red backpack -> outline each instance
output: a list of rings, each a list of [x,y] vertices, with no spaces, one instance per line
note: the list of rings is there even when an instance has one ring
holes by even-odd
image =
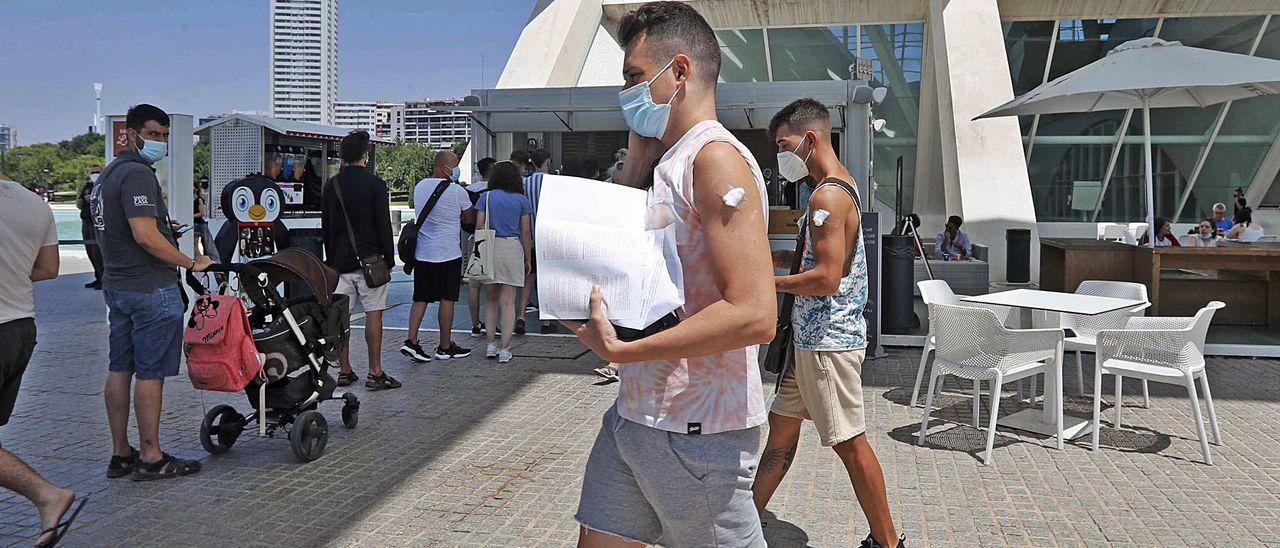
[[[253,342],[246,312],[236,296],[205,294],[197,298],[184,331],[184,350],[187,360],[188,373],[193,386],[198,389],[231,392],[240,391],[262,371],[262,359]]]

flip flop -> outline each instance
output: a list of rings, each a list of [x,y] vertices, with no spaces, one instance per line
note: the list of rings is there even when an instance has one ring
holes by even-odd
[[[51,527],[45,529],[36,535],[37,539],[52,532],[54,535],[50,540],[42,544],[37,544],[38,548],[51,548],[57,545],[60,541],[67,533],[82,509],[89,499],[87,496],[78,501],[68,517]]]

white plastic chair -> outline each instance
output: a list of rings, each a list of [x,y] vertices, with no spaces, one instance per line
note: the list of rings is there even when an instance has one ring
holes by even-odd
[[[1096,280],[1088,280],[1081,282],[1074,294],[1138,300],[1146,304],[1132,308],[1092,316],[1069,314],[1062,314],[1061,323],[1063,328],[1071,329],[1076,335],[1063,340],[1065,351],[1075,353],[1078,384],[1078,393],[1083,396],[1085,392],[1083,377],[1082,352],[1093,352],[1096,347],[1096,334],[1103,329],[1124,329],[1130,317],[1141,315],[1150,305],[1146,286],[1140,283]],[[1149,407],[1149,393],[1147,383],[1144,379],[1142,386],[1144,399],[1144,407]]]
[[[1100,411],[1103,375],[1130,376],[1152,381],[1184,386],[1187,390],[1192,406],[1205,463],[1212,464],[1209,445],[1207,440],[1195,384],[1199,380],[1208,409],[1214,444],[1221,444],[1221,436],[1205,370],[1204,345],[1208,327],[1215,312],[1225,306],[1222,302],[1212,301],[1191,318],[1147,317],[1130,318],[1125,329],[1100,331],[1097,335],[1098,366],[1095,371],[1093,414],[1092,449],[1097,450],[1099,446]],[[1119,429],[1121,425],[1120,385],[1117,381],[1114,428]]]
[[[1063,350],[1063,331],[1057,328],[1016,330],[1006,328],[991,310],[942,304],[930,305],[931,322],[935,322],[936,353],[917,442],[921,446],[928,427],[936,384],[942,376],[949,375],[974,380],[974,426],[978,428],[979,383],[983,380],[990,381],[991,404],[984,465],[990,464],[997,422],[1001,388],[1003,384],[1039,374],[1055,375],[1060,387]],[[1063,449],[1062,415],[1059,411],[1056,418],[1057,449]],[[1045,404],[1061,410],[1061,390],[1057,390],[1052,403],[1047,396]]]
[[[1196,241],[1197,235],[1187,234],[1182,235],[1178,236],[1179,243],[1184,247],[1192,247],[1196,246]]]
[[[929,331],[927,335],[916,377],[911,399],[910,407],[916,406],[918,393],[921,386],[929,354],[935,349],[935,327],[936,323],[932,317],[933,309],[931,305],[936,304],[942,304],[987,309],[994,313],[1001,324],[1005,324],[1010,316],[1012,309],[1005,307],[975,303],[963,303],[944,280],[925,280],[917,283],[920,290],[922,299],[926,305],[930,305]]]
[[[1103,230],[1103,234],[1101,239],[1121,242],[1125,241],[1128,234],[1128,228],[1126,225],[1116,224],[1107,224]]]
[[[1262,235],[1255,241],[1260,242],[1269,242],[1273,243],[1279,241],[1280,241],[1280,236],[1274,235]]]

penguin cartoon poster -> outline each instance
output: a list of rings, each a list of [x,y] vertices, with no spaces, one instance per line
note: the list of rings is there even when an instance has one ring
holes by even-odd
[[[236,250],[242,259],[252,259],[270,255],[289,246],[288,229],[279,218],[284,205],[283,194],[277,184],[261,174],[253,174],[228,184],[224,188],[221,195],[221,208],[226,220],[215,239],[215,243],[224,263],[230,263]]]

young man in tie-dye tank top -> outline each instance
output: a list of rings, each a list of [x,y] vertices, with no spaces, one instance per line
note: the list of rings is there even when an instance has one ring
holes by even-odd
[[[619,397],[606,416],[587,463],[576,520],[580,523],[579,546],[643,545],[760,547],[765,545],[750,489],[760,443],[760,428],[767,416],[758,368],[757,347],[773,338],[776,304],[766,229],[767,201],[761,171],[747,149],[716,121],[715,92],[721,54],[713,30],[687,3],[652,2],[626,14],[619,24],[619,39],[625,45],[623,115],[632,131],[622,183],[638,186],[646,178],[641,170],[659,158],[649,193],[648,229],[663,246],[669,274],[683,291],[684,305],[674,312],[680,321],[661,330],[646,329],[643,337],[624,343],[610,324],[598,292],[593,292],[591,320],[584,325],[570,325],[583,343],[605,359],[621,364]]]

